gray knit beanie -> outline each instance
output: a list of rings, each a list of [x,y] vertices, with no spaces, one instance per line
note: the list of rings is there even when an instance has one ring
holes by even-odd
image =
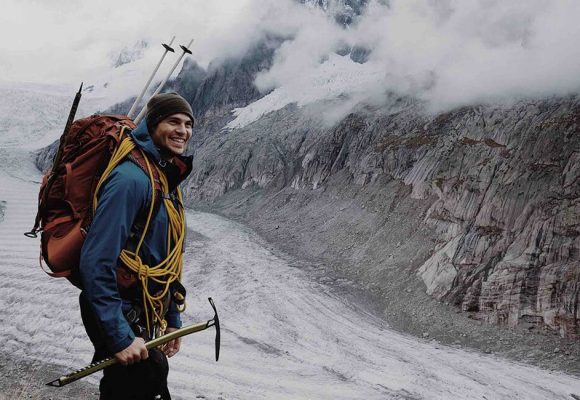
[[[182,97],[178,94],[173,92],[171,93],[164,93],[155,95],[148,101],[147,106],[146,119],[147,117],[147,125],[150,131],[154,129],[164,118],[177,113],[183,113],[188,115],[194,123],[193,111],[189,103]]]

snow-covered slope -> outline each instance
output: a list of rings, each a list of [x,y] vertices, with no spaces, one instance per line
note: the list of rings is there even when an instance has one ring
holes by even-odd
[[[234,109],[233,114],[237,117],[226,126],[230,129],[242,128],[257,120],[267,113],[278,110],[291,103],[295,103],[300,107],[320,101],[340,99],[335,107],[329,105],[325,108],[323,117],[330,122],[334,122],[344,116],[355,105],[364,98],[368,99],[370,94],[366,88],[375,83],[377,88],[384,86],[385,73],[381,65],[369,62],[364,64],[356,63],[348,56],[341,56],[337,54],[332,54],[310,74],[296,74],[292,82],[277,88],[265,96],[245,107]]]
[[[59,138],[66,123],[73,100],[81,82],[77,85],[41,85],[29,83],[6,83],[0,84],[0,144],[5,148],[9,147],[32,150],[41,148],[50,144]],[[120,95],[111,85],[85,83],[83,87],[82,97],[76,114],[76,118],[84,117],[104,109]],[[112,73],[97,78],[94,82],[104,82],[111,77],[119,78]]]

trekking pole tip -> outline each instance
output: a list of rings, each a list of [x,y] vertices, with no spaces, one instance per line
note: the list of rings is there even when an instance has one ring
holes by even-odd
[[[78,92],[80,93],[82,90],[84,82],[81,82],[81,84]]]

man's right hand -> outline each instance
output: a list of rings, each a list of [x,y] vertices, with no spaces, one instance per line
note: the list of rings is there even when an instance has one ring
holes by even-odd
[[[121,364],[125,366],[144,360],[148,359],[148,351],[145,345],[144,338],[136,337],[130,346],[115,354],[114,356]]]

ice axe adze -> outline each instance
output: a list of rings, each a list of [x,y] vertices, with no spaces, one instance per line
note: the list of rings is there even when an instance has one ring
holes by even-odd
[[[167,343],[177,338],[193,333],[205,330],[213,326],[217,327],[216,328],[215,347],[216,361],[219,361],[220,341],[220,327],[219,320],[216,308],[212,298],[208,298],[209,301],[214,311],[214,318],[208,321],[184,327],[165,335],[147,342],[146,346],[148,350]],[[61,387],[92,374],[117,363],[117,358],[110,357],[80,369],[46,384],[46,385],[56,387]]]

